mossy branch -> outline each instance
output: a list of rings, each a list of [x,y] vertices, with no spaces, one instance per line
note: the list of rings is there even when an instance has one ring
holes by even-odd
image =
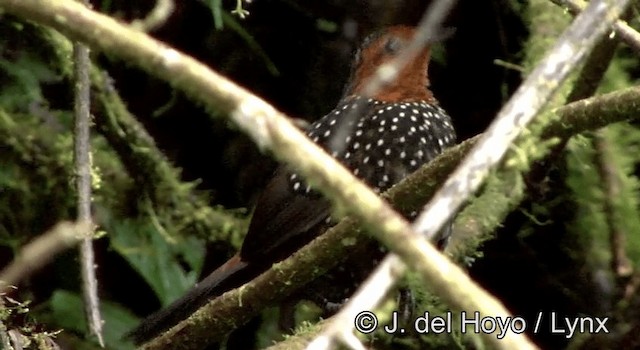
[[[200,345],[219,340],[229,332],[258,314],[265,306],[276,304],[299,288],[338,264],[350,250],[352,246],[367,238],[358,232],[358,223],[351,218],[347,218],[292,256],[242,287],[228,292],[210,302],[191,317],[160,337],[145,345],[145,349],[162,349],[167,346],[179,346],[174,342],[192,342],[184,345],[185,349],[196,348]],[[470,210],[460,215],[454,226],[453,241],[446,252],[461,259],[473,254],[481,243],[492,237],[492,233],[502,220],[523,198],[522,185],[519,189],[513,185],[519,174],[510,173],[499,176],[491,182],[492,191],[484,192],[471,207],[482,211],[482,215]],[[640,86],[580,101],[560,108],[556,112],[558,116],[545,129],[546,138],[578,134],[640,115],[640,103],[634,102],[640,99]],[[382,195],[389,200],[400,213],[406,214],[421,208],[479,139],[479,135],[451,148]],[[591,111],[591,106],[599,106],[596,110]],[[609,111],[603,115],[597,111]],[[565,123],[568,118],[573,123]],[[595,119],[591,123],[586,119]]]
[[[160,150],[145,128],[129,110],[108,76],[96,66],[92,66],[90,73],[92,87],[94,115],[97,130],[102,134],[118,155],[120,160],[141,190],[172,227],[181,232],[187,231],[204,239],[226,241],[230,238],[245,233],[247,221],[237,217],[236,212],[209,206],[206,197],[194,189],[194,184],[182,181],[180,170],[173,166]],[[71,55],[71,43],[56,31],[50,29],[46,31],[49,41],[54,47],[64,75],[70,77],[72,70],[64,60]]]
[[[367,194],[358,183],[348,181],[343,179],[352,179],[342,169],[311,145],[307,145],[305,140],[293,126],[286,122],[278,119],[279,115],[263,103],[225,80],[218,81],[217,76],[194,61],[165,46],[147,39],[139,33],[131,32],[120,32],[121,28],[112,27],[115,31],[104,31],[106,27],[101,26],[90,20],[92,15],[87,12],[79,13],[67,10],[74,8],[71,4],[61,1],[55,3],[29,0],[14,1],[2,0],[0,5],[23,16],[44,22],[70,33],[114,54],[118,54],[170,81],[210,108],[216,107],[225,112],[230,112],[233,119],[244,131],[253,136],[259,145],[273,149],[279,158],[297,165],[308,177],[321,185],[317,188],[334,190],[330,194],[331,198],[358,199],[357,203],[365,204],[361,207],[353,208],[353,212],[365,219],[371,219],[366,215],[384,207],[377,201],[377,197]],[[336,171],[343,180],[327,179],[316,174],[326,175]],[[352,190],[337,194],[338,183],[351,186]],[[407,225],[398,219],[393,221],[395,228],[406,229]],[[304,159],[320,158],[316,164],[305,164]],[[379,226],[377,216],[374,221],[369,221],[368,227]],[[393,214],[383,209],[384,217],[393,218]],[[436,252],[428,252],[428,256],[438,259]],[[109,22],[109,27],[116,24],[110,20],[101,18],[99,20]],[[450,272],[448,277],[455,278],[456,272]],[[218,85],[210,86],[209,83],[216,80]],[[282,149],[292,149],[290,154]]]
[[[350,213],[362,220],[362,224],[400,255],[409,266],[417,268],[442,297],[458,309],[474,312],[480,310],[480,315],[508,316],[507,310],[494,298],[470,280],[459,267],[455,266],[430,245],[413,232],[408,222],[394,212],[388,205],[319,147],[311,142],[283,115],[261,100],[189,57],[139,32],[133,31],[110,18],[86,9],[70,1],[2,0],[0,6],[9,12],[57,28],[71,37],[106,51],[140,67],[152,74],[168,81],[208,108],[223,112],[261,148],[271,150],[278,159],[292,165],[322,192],[341,207],[348,208]],[[529,344],[524,335],[509,334],[504,341],[516,344]],[[167,340],[176,345],[178,333],[169,332]],[[194,335],[190,334],[181,345],[193,344]],[[495,342],[494,335],[487,335],[488,342]],[[465,287],[456,284],[449,281],[457,281]]]

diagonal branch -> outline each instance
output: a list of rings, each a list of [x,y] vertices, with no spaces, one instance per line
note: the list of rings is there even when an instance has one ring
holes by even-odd
[[[214,108],[228,113],[237,125],[254,139],[260,147],[272,149],[278,158],[295,165],[331,198],[347,207],[347,201],[354,200],[357,206],[349,205],[353,213],[364,221],[366,227],[376,227],[382,232],[395,232],[402,237],[412,237],[408,224],[399,218],[372,193],[353,179],[349,173],[307,140],[292,125],[265,103],[204,67],[193,60],[164,45],[150,39],[143,34],[126,29],[110,19],[80,8],[68,1],[0,0],[0,6],[13,13],[51,25],[73,36],[140,66],[146,70],[169,81],[209,108]],[[439,293],[453,292],[445,300],[452,300],[455,293],[446,282],[446,278],[467,278],[458,268],[447,265],[448,261],[424,242],[418,247],[399,247],[391,242],[390,246],[404,256],[413,253],[425,253],[432,265],[446,268],[447,276],[431,271],[430,282],[442,287]],[[380,218],[370,216],[378,210],[388,219],[381,229],[379,224]],[[304,160],[316,158],[320,160],[309,164]],[[473,311],[483,309],[478,305],[473,305]],[[507,316],[505,311],[491,316]],[[329,174],[334,172],[338,175],[331,179]],[[481,290],[478,295],[487,296]],[[465,286],[472,285],[466,281]],[[498,308],[505,309],[498,304]]]
[[[437,288],[439,294],[455,308],[472,312],[479,311],[482,316],[506,317],[510,314],[497,300],[470,280],[466,274],[441,254],[431,245],[412,232],[410,225],[387,204],[365,185],[357,180],[351,173],[303,135],[286,117],[258,98],[189,57],[147,36],[119,24],[109,17],[95,13],[70,0],[0,0],[0,7],[11,13],[52,26],[74,38],[106,51],[142,68],[152,74],[168,81],[208,108],[218,110],[228,115],[239,128],[249,135],[260,148],[272,150],[278,159],[292,165],[332,201],[345,208],[393,250],[401,255],[411,267],[418,268],[424,278]],[[515,347],[530,347],[516,345],[529,344],[524,335],[510,334],[502,341]],[[447,281],[453,279],[460,280],[464,288],[456,288]],[[488,342],[497,342],[494,335],[486,335]],[[466,297],[472,292],[477,296],[471,301]],[[402,242],[417,244],[400,244]]]
[[[167,333],[145,345],[145,349],[164,349],[179,342],[186,349],[200,347],[204,344],[222,339],[226,334],[257,315],[264,307],[278,303],[300,287],[334,267],[350,252],[350,247],[359,244],[364,237],[357,231],[358,223],[351,218],[346,218],[298,252],[250,282],[211,301],[192,316]],[[573,103],[557,110],[559,120],[554,120],[545,130],[545,138],[558,137],[567,137],[589,130],[594,130],[609,124],[625,120],[640,115],[640,87],[636,87]],[[475,144],[480,135],[451,148],[389,190],[383,195],[404,215],[419,209],[435,193],[437,184],[444,182],[448,175]],[[488,238],[499,222],[495,222],[479,227],[474,223],[478,218],[462,218],[456,222],[454,236],[464,235],[470,238],[453,246],[451,252],[454,256],[463,256],[476,250],[478,245]],[[486,202],[494,202],[493,198],[487,198]],[[500,212],[496,212],[495,216],[505,216]],[[347,246],[342,242],[353,242]]]
[[[623,20],[616,20],[613,24],[613,30],[618,37],[633,49],[636,53],[640,53],[640,34]],[[587,5],[583,0],[550,0],[554,3],[565,8],[565,5],[573,15],[576,15],[583,11]]]
[[[622,12],[629,0],[591,1],[586,10],[581,13],[559,39],[549,53],[523,83],[501,110],[494,121],[468,156],[442,187],[416,220],[416,229],[429,237],[435,235],[445,222],[451,218],[469,196],[477,190],[489,173],[502,159],[517,136],[521,134],[539,111],[568,76],[570,72],[584,57]]]

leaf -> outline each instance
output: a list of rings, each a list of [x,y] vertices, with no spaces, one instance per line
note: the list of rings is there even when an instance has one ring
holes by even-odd
[[[149,223],[142,223],[130,220],[117,223],[108,229],[111,236],[112,248],[124,258],[144,279],[152,288],[164,307],[180,296],[196,282],[201,270],[205,252],[203,243],[198,239],[191,237],[166,237],[161,234]],[[169,239],[176,242],[170,243]]]
[[[101,308],[102,316],[104,321],[103,334],[107,348],[118,349],[134,349],[133,345],[122,339],[126,333],[138,323],[139,319],[126,309],[117,304],[107,301],[101,300]],[[86,333],[87,328],[84,313],[84,308],[81,296],[75,293],[63,290],[56,290],[50,300],[51,311],[54,322],[60,327],[68,331],[73,331],[82,334]]]

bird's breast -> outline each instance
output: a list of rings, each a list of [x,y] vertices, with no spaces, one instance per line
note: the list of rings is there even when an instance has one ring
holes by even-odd
[[[423,101],[416,101],[391,103],[358,97],[343,100],[332,112],[309,126],[307,136],[318,144],[376,191],[381,192],[386,190],[422,165],[433,159],[445,149],[455,143],[456,135],[450,118],[443,109],[436,105]],[[298,174],[292,173],[290,177],[290,189],[302,195],[313,195],[313,191]]]

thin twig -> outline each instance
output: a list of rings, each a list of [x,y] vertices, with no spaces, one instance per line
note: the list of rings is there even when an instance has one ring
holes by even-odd
[[[89,48],[81,43],[75,42],[73,47],[75,67],[75,102],[74,106],[75,112],[75,147],[76,179],[78,202],[78,220],[91,222],[91,188],[92,182],[89,138],[90,140],[90,86],[89,71],[90,67]],[[80,259],[84,301],[86,314],[90,332],[97,337],[100,345],[104,347],[102,332],[102,320],[99,307],[99,299],[97,289],[97,280],[95,272],[95,260],[93,246],[93,227],[91,226],[80,245]],[[89,5],[88,1],[83,1],[85,6]]]
[[[0,293],[6,293],[11,286],[16,285],[33,273],[50,262],[56,255],[69,248],[77,244],[91,228],[92,223],[85,221],[76,223],[66,222],[61,222],[23,247],[13,261],[0,272]]]
[[[145,18],[132,21],[131,26],[135,28],[145,32],[149,32],[154,30],[158,28],[164,24],[174,11],[175,5],[173,0],[156,0],[156,3],[154,7],[148,14]]]
[[[442,0],[431,3],[418,26],[415,36],[409,45],[404,49],[402,53],[392,60],[378,67],[375,73],[367,83],[364,93],[365,97],[373,96],[381,87],[396,80],[399,71],[419,53],[427,44],[439,39],[442,34],[442,23],[453,7],[457,2],[453,0]]]
[[[640,54],[640,33],[628,25],[626,21],[618,19],[613,24],[613,29],[617,37],[631,47],[636,53]],[[578,0],[550,0],[554,3],[563,7],[567,7],[572,14],[576,15],[585,9],[587,5],[586,1]]]

